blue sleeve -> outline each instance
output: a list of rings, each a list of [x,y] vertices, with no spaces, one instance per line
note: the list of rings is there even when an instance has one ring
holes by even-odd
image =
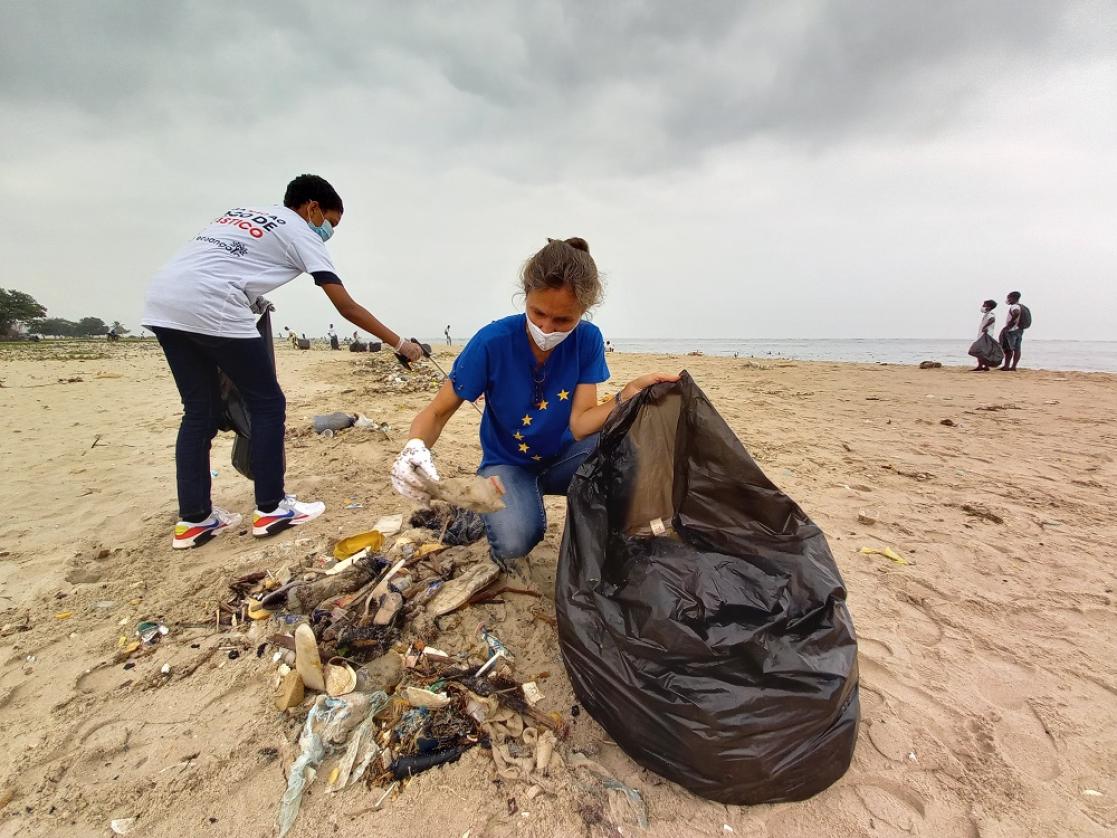
[[[455,361],[449,376],[456,394],[461,398],[472,403],[484,393],[489,376],[488,346],[482,331],[472,338]]]
[[[580,347],[580,366],[578,384],[598,384],[609,380],[611,376],[606,361],[604,341],[599,329],[595,327],[588,329]]]

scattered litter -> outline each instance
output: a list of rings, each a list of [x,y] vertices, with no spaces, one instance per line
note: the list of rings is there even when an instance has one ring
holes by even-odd
[[[154,645],[170,632],[168,627],[161,622],[151,621],[141,621],[137,626],[135,633],[140,639],[144,645]]]
[[[587,770],[597,778],[606,788],[623,793],[630,803],[638,824],[643,829],[647,829],[649,825],[646,806],[639,791],[617,780],[600,765],[579,752],[574,752],[571,761],[571,766],[576,769],[583,768]]]
[[[386,537],[390,537],[397,534],[401,531],[403,524],[403,513],[381,517],[373,526],[373,530],[380,532]]]
[[[61,611],[63,612],[58,612],[53,616],[57,620],[62,621],[70,619],[73,615],[73,611]]]
[[[296,669],[306,687],[321,692],[326,691],[324,675],[316,638],[309,624],[303,623],[296,628],[295,636]]]
[[[350,502],[345,504],[344,508],[348,510],[352,510],[363,509],[364,507],[363,503],[357,502]]]
[[[126,835],[135,827],[137,820],[136,816],[127,818],[115,819],[110,821],[110,828],[113,833],[119,835]]]
[[[357,684],[356,672],[344,660],[334,659],[325,668],[324,680],[327,693],[335,698],[353,692]]]
[[[172,674],[171,673],[171,669],[170,665],[165,663],[161,668],[160,673],[165,676]]]
[[[355,417],[349,414],[341,412],[336,412],[328,414],[314,416],[312,422],[315,433],[322,434],[328,431],[332,433],[341,430],[351,427],[355,422]]]
[[[1088,788],[1082,791],[1083,796],[1098,797],[1102,797],[1103,793],[1097,790]]]
[[[301,704],[304,698],[305,692],[302,678],[297,671],[289,670],[277,689],[274,702],[277,708],[281,711]]]
[[[385,536],[378,530],[375,529],[339,540],[333,547],[333,555],[338,559],[345,559],[363,550],[369,550],[373,552],[379,552],[383,547]]]
[[[943,363],[935,361],[925,360],[920,363],[919,366],[920,369],[924,369],[941,368]]]
[[[535,706],[543,699],[543,695],[534,681],[523,684],[521,688],[524,694],[525,698],[531,706]]]
[[[863,511],[857,515],[858,523],[869,526],[870,525],[875,525],[878,521],[875,517]]]
[[[415,687],[406,687],[403,692],[403,696],[409,705],[416,708],[439,708],[447,706],[451,701],[446,695]]]
[[[495,581],[499,575],[501,569],[487,558],[475,564],[459,576],[444,584],[435,595],[430,604],[430,613],[435,617],[446,615],[464,606],[472,597]]]
[[[955,427],[956,423],[951,419],[947,418],[940,420],[939,424],[944,426],[951,427]]]
[[[890,547],[879,548],[878,547],[861,547],[858,552],[863,555],[880,555],[899,565],[909,565],[910,562]]]
[[[305,790],[315,779],[317,770],[329,752],[347,741],[350,732],[368,716],[376,714],[387,702],[387,696],[381,692],[370,696],[362,694],[340,698],[320,696],[308,714],[299,738],[300,754],[291,767],[288,777],[288,786],[281,800],[278,822],[279,836],[283,838],[289,833],[297,818]]]

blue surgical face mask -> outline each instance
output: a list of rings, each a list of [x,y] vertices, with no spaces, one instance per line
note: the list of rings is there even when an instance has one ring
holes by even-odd
[[[308,220],[307,223],[321,238],[324,242],[329,240],[333,234],[333,227],[330,221],[324,218],[322,225],[315,225]]]

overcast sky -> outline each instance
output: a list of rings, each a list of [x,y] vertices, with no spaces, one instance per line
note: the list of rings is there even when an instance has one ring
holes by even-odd
[[[1117,338],[1113,312],[1117,250],[1117,4],[1110,2],[599,2],[144,2],[0,0],[0,247],[5,263],[0,285],[29,291],[56,316],[119,319],[136,329],[148,278],[207,222],[230,207],[281,202],[286,181],[301,171],[322,174],[346,201],[345,219],[328,248],[351,293],[396,330],[433,336],[449,322],[459,336],[514,310],[517,270],[546,237],[584,236],[607,279],[607,297],[594,317],[609,337],[957,337],[976,331],[978,301],[1018,288],[1035,313],[1034,338]],[[272,294],[279,324],[317,335],[339,318],[307,276]]]

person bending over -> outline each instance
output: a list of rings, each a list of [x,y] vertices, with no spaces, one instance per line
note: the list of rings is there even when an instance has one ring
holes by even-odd
[[[217,371],[222,370],[240,391],[252,422],[250,457],[256,500],[252,531],[258,537],[309,522],[323,513],[325,504],[300,502],[285,490],[284,479],[285,397],[279,385],[268,345],[257,329],[253,309],[259,298],[307,272],[322,289],[342,317],[383,339],[412,361],[421,357],[421,349],[389,329],[347,293],[324,246],[341,222],[344,204],[334,188],[323,178],[305,173],[288,183],[282,206],[252,205],[230,209],[209,224],[152,278],[147,292],[142,323],[156,334],[182,399],[184,409],[175,454],[179,516],[171,543],[177,549],[199,546],[241,521],[241,516],[212,505],[209,455],[222,410]]]

